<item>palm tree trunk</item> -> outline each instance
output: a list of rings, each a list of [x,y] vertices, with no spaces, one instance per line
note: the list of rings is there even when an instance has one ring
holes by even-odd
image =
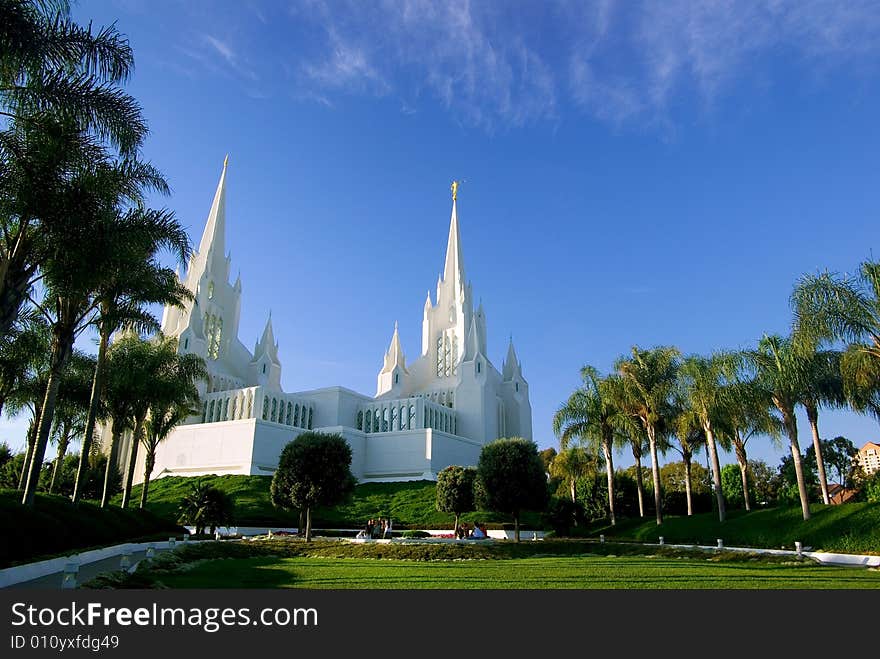
[[[108,452],[108,457],[105,472],[102,497],[101,504],[101,508],[106,507],[109,499],[109,485],[110,475],[114,466],[116,449],[118,445],[122,433],[121,420],[118,424],[114,422],[113,426],[111,440],[111,445]]]
[[[39,413],[35,411],[34,419],[31,421],[27,436],[27,443],[25,457],[19,479],[18,490],[23,490],[26,477],[28,472],[31,456],[33,452],[39,420]]]
[[[607,440],[602,443],[606,466],[606,470],[608,503],[610,522],[613,527],[616,523],[614,503],[614,481],[613,462],[612,453],[610,449],[610,444]]]
[[[818,476],[824,504],[830,505],[827,481],[818,428],[818,406],[808,405],[806,408],[808,420],[811,428],[813,445],[816,459]]]
[[[515,542],[518,543],[520,542],[519,514],[520,512],[516,512],[513,517],[514,517],[515,537]]]
[[[56,459],[54,462],[52,474],[48,491],[50,494],[53,492],[57,476],[67,450],[69,444],[70,438],[65,432],[59,439]]]
[[[24,224],[19,230],[12,258],[7,258],[0,260],[0,335],[6,336],[18,316],[27,295],[36,266],[27,266],[21,255],[25,252],[24,242],[26,238],[25,234],[31,232]]]
[[[78,501],[81,495],[89,465],[90,452],[95,430],[97,411],[100,401],[103,385],[103,370],[109,343],[109,330],[102,323],[100,333],[100,338],[95,370],[90,397],[86,426],[82,441],[82,446],[72,498],[74,504]]]
[[[692,494],[691,465],[691,458],[689,454],[688,456],[683,456],[683,460],[685,469],[685,485],[687,505],[687,515],[689,516],[693,515]]]
[[[659,470],[659,464],[656,441],[656,432],[653,425],[648,425],[647,428],[652,464],[652,473],[656,514],[656,521],[657,525],[662,525],[662,497]]]
[[[310,506],[306,506],[305,511],[306,523],[306,527],[305,540],[310,543],[311,539],[311,510]]]
[[[643,484],[641,460],[641,453],[635,451],[633,452],[636,463],[636,478],[639,512],[640,517],[645,517]]]
[[[569,482],[569,486],[572,503],[576,503],[576,480],[573,476]]]
[[[456,540],[458,538],[458,534],[460,525],[460,514],[455,512],[454,531],[453,536]]]
[[[712,468],[713,484],[715,491],[715,495],[718,507],[719,521],[723,522],[725,519],[725,507],[723,494],[721,484],[720,473],[721,471],[719,462],[714,434],[711,424],[708,423],[703,426],[706,433],[707,443]]]
[[[794,465],[804,521],[810,519],[809,498],[804,475],[802,461],[798,441],[796,420],[793,410],[787,410],[783,412],[784,423],[790,442],[790,448]]]
[[[138,450],[138,448],[142,440],[142,435],[144,430],[145,414],[136,419],[135,426],[132,436],[131,444],[126,466],[126,475],[122,497],[121,508],[125,509],[130,501]]]
[[[22,504],[32,507],[35,501],[35,495],[52,425],[57,397],[63,372],[69,357],[73,343],[73,332],[64,329],[58,331],[53,341],[53,349],[50,370],[36,439],[33,454],[30,459],[30,466],[22,500]]]
[[[146,505],[151,474],[153,470],[155,461],[155,447],[151,450],[147,450],[145,457],[145,461],[144,480],[140,500],[139,508],[144,509]]]
[[[737,432],[733,439],[737,461],[740,468],[743,491],[745,509],[747,512],[751,510],[750,503],[750,498],[748,490],[748,465],[745,444]]]

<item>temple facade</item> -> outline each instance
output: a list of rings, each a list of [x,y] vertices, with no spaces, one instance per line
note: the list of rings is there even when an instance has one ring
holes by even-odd
[[[227,166],[225,162],[200,243],[181,279],[195,297],[185,308],[165,308],[162,320],[162,333],[179,339],[179,351],[204,357],[210,376],[201,386],[201,413],[176,428],[157,449],[153,479],[171,475],[241,474],[272,475],[283,447],[306,429],[342,434],[353,450],[352,471],[360,482],[432,479],[447,465],[476,465],[482,445],[501,437],[533,437],[528,386],[511,340],[500,372],[488,357],[486,316],[481,303],[475,308],[471,284],[466,282],[457,211],[457,184],[453,183],[453,197],[445,263],[432,300],[430,290],[423,304],[421,354],[407,363],[396,322],[378,374],[375,396],[364,395],[341,386],[286,393],[281,386],[282,365],[270,315],[252,351],[238,337],[242,289],[240,277],[230,284],[230,259],[225,247]],[[122,442],[117,459],[121,467],[128,461],[131,439]],[[143,454],[139,452],[135,473],[136,483],[143,479]]]

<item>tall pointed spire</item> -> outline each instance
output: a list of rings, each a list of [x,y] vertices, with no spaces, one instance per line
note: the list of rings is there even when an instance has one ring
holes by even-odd
[[[389,372],[396,366],[400,366],[405,372],[405,356],[399,338],[398,323],[395,321],[394,331],[390,345],[385,357],[382,372],[385,373]]]
[[[456,185],[453,190],[453,201],[446,257],[443,277],[444,281],[454,280],[456,293],[460,288],[465,280],[462,254],[461,250],[459,229],[457,216]]]
[[[275,339],[273,329],[271,311],[270,311],[266,324],[259,343],[255,346],[254,357],[255,360],[264,353],[268,354],[271,360],[276,362],[278,361],[277,352],[278,345]]]
[[[226,177],[228,162],[227,154],[215,194],[208,218],[198,249],[198,255],[203,259],[207,269],[213,269],[214,265],[223,263],[225,259],[225,221],[226,199]]]
[[[503,371],[502,376],[504,381],[512,380],[515,375],[520,372],[520,364],[513,345],[512,335],[511,334],[507,355],[503,364]]]

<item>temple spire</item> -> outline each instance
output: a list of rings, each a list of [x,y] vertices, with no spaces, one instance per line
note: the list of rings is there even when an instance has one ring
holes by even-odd
[[[456,292],[464,283],[465,279],[464,275],[463,260],[461,250],[459,229],[457,215],[457,200],[456,202],[458,182],[453,182],[453,200],[446,257],[443,277],[444,281],[454,280]]]
[[[382,373],[390,372],[396,366],[400,366],[405,372],[405,356],[400,341],[397,321],[395,321],[394,331],[388,351],[386,353]]]
[[[198,255],[203,259],[207,269],[212,270],[217,266],[217,272],[224,272],[219,266],[225,263],[225,226],[226,194],[226,176],[228,161],[227,155],[206,224],[198,249]]]
[[[514,376],[521,373],[521,367],[515,351],[511,333],[507,355],[503,364],[502,376],[504,381],[512,380]]]

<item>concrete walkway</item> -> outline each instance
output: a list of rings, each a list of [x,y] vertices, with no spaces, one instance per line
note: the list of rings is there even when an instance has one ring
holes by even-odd
[[[168,551],[193,541],[184,542],[178,539],[169,541],[134,543],[126,543],[46,560],[12,567],[0,570],[0,588],[71,588],[86,582],[103,573],[126,569],[133,570],[139,562],[147,557],[148,551],[157,554],[164,551]],[[72,573],[64,574],[72,568]]]

